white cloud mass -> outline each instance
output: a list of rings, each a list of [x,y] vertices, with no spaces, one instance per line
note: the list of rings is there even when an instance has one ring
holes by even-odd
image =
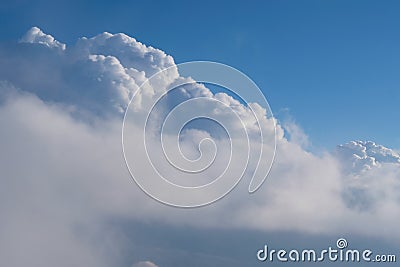
[[[400,240],[398,225],[400,218],[400,157],[395,151],[369,142],[353,142],[338,147],[337,151],[319,156],[304,150],[298,142],[289,141],[284,135],[283,126],[277,125],[277,157],[269,177],[261,189],[252,195],[248,195],[246,176],[235,191],[213,205],[193,210],[183,210],[161,205],[143,193],[130,179],[123,160],[120,142],[122,114],[133,94],[145,80],[155,73],[168,67],[172,67],[162,78],[140,91],[140,98],[134,105],[139,111],[147,106],[152,98],[163,93],[163,88],[181,79],[192,81],[190,77],[181,77],[172,57],[159,50],[140,43],[127,35],[104,33],[91,38],[83,38],[70,47],[57,41],[37,28],[32,28],[16,45],[0,47],[0,122],[2,126],[0,133],[0,213],[0,266],[113,266],[118,256],[117,237],[105,233],[104,225],[114,217],[140,221],[161,221],[166,224],[202,227],[294,231],[309,233],[351,233]],[[183,88],[164,104],[168,107],[194,96],[205,96],[223,101],[238,112],[249,128],[254,124],[248,107],[223,93],[214,94],[203,85],[194,83]],[[203,130],[187,130],[183,136],[182,145],[186,154],[195,156],[197,152],[195,144],[204,136],[211,136],[206,126]],[[272,120],[265,118],[262,126],[272,130]],[[135,168],[141,168],[143,155],[137,155]],[[149,261],[132,266],[157,266]],[[289,130],[303,133],[296,124]],[[218,167],[210,172],[219,172]]]
[[[55,40],[53,36],[44,33],[37,27],[33,27],[21,38],[20,42],[25,43],[36,43],[44,45],[49,47],[50,48],[58,48],[64,50],[66,46],[65,44],[58,42],[60,41]]]

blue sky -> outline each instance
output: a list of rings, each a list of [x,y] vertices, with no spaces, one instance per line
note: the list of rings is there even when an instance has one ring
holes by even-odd
[[[228,1],[201,1],[196,4],[183,1],[98,1],[94,2],[64,1],[60,3],[53,1],[14,1],[2,2],[0,12],[1,25],[1,39],[8,41],[16,40],[32,26],[38,26],[64,43],[73,43],[81,36],[92,36],[104,31],[126,33],[144,43],[161,49],[172,55],[177,63],[192,60],[210,60],[222,62],[233,66],[248,74],[264,91],[274,112],[279,117],[283,109],[288,108],[291,115],[304,129],[315,146],[328,148],[355,139],[373,140],[389,147],[400,148],[398,116],[398,104],[400,100],[400,77],[397,73],[400,69],[400,19],[398,15],[400,3],[396,1],[258,1],[235,3]]]

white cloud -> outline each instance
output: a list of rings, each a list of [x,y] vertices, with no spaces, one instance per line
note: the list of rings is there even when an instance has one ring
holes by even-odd
[[[75,121],[62,109],[54,105],[47,105],[35,97],[28,95],[15,95],[0,107],[0,123],[7,126],[1,132],[1,151],[0,208],[2,218],[0,225],[0,265],[9,266],[72,266],[76,265],[95,266],[108,266],[109,251],[104,244],[93,241],[93,237],[106,237],[98,234],[102,225],[97,222],[98,206],[102,198],[95,199],[96,190],[101,190],[95,183],[100,182],[102,174],[96,175],[95,165],[107,158],[96,152],[96,147],[106,144],[106,140],[102,139],[100,132],[93,134],[93,129]],[[91,193],[87,191],[92,185],[95,189]],[[108,166],[111,172],[112,166]],[[85,148],[81,147],[84,142]]]
[[[337,146],[335,154],[343,164],[344,170],[347,173],[352,173],[355,175],[361,174],[360,173],[382,165],[387,163],[400,164],[400,155],[396,152],[381,145],[378,145],[371,141],[352,141],[346,144]]]
[[[64,50],[66,47],[66,45],[54,39],[54,37],[50,35],[44,33],[37,27],[33,27],[21,38],[20,42],[23,43],[35,43],[44,45],[50,48],[56,48]]]
[[[114,237],[108,242],[96,242],[102,236],[102,224],[111,218],[123,218],[140,221],[162,221],[167,224],[206,227],[296,231],[310,233],[350,233],[399,238],[397,228],[400,211],[400,168],[396,164],[385,162],[385,158],[397,157],[393,151],[367,143],[355,143],[349,155],[360,153],[359,158],[382,162],[375,168],[358,173],[357,177],[344,175],[341,170],[349,160],[329,153],[318,156],[306,151],[300,146],[306,139],[301,131],[292,128],[292,133],[301,133],[299,142],[288,141],[284,136],[282,128],[278,127],[278,148],[276,161],[268,180],[255,195],[247,195],[248,174],[232,194],[211,206],[193,210],[181,210],[162,205],[149,198],[131,181],[124,165],[120,144],[121,110],[125,108],[131,95],[146,78],[158,71],[174,65],[173,59],[161,51],[144,45],[125,35],[104,33],[93,38],[82,38],[76,45],[53,54],[50,44],[42,50],[31,50],[26,44],[17,51],[30,55],[23,64],[11,53],[7,55],[10,65],[0,67],[0,79],[7,81],[0,84],[0,123],[7,126],[0,131],[0,168],[2,172],[0,180],[0,210],[2,217],[0,224],[0,265],[11,266],[33,265],[38,266],[64,266],[81,265],[97,267],[111,265],[116,254]],[[182,88],[168,104],[173,106],[175,102],[196,95],[212,97],[226,103],[236,110],[249,128],[255,123],[249,109],[225,94],[214,95],[203,85],[193,84]],[[159,81],[146,87],[136,105],[138,110],[145,109],[154,97],[163,93],[164,85],[191,78],[180,77],[177,69],[173,68]],[[211,135],[201,130],[187,130],[182,137],[183,151],[194,158],[197,154],[196,141]],[[134,167],[140,169],[143,165],[143,155],[137,154]],[[220,164],[209,170],[211,174],[218,173],[224,165]],[[271,129],[271,122],[266,117],[262,126]],[[259,114],[265,114],[265,110],[252,103]],[[55,43],[53,39],[46,37],[46,42]],[[148,262],[138,266],[155,266]],[[29,253],[21,258],[19,251]],[[198,105],[194,109],[209,108]],[[40,59],[35,57],[36,53],[40,53]],[[160,154],[156,160],[163,161]],[[133,131],[132,139],[137,138]],[[185,178],[177,176],[177,180]]]

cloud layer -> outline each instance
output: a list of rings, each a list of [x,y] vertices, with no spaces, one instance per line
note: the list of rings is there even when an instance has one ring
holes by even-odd
[[[70,48],[33,27],[21,40],[19,44],[1,46],[0,51],[0,69],[0,123],[5,126],[0,133],[1,150],[0,209],[3,218],[0,223],[0,264],[6,266],[67,266],[80,265],[100,267],[118,264],[118,249],[114,246],[121,240],[105,229],[108,221],[116,219],[150,222],[162,220],[165,224],[232,229],[256,229],[264,231],[294,231],[317,234],[356,233],[362,235],[399,240],[398,224],[400,211],[400,179],[399,156],[394,151],[369,142],[354,142],[338,147],[338,151],[320,156],[304,150],[296,139],[288,140],[284,135],[283,125],[277,124],[277,157],[268,180],[255,195],[247,195],[249,173],[234,191],[225,198],[211,206],[194,210],[179,210],[159,204],[143,193],[130,179],[123,160],[120,142],[122,114],[133,94],[138,92],[140,96],[134,104],[139,115],[155,97],[163,94],[166,86],[184,80],[190,82],[164,101],[160,116],[180,102],[197,95],[217,99],[235,110],[250,130],[255,123],[248,106],[223,93],[214,94],[204,85],[195,83],[190,77],[181,77],[172,58],[160,50],[142,44],[127,35],[103,33],[92,38],[83,38]],[[182,134],[181,146],[188,156],[196,157],[198,141],[215,134],[210,126],[198,125]],[[139,92],[138,88],[147,78],[170,66],[169,71]],[[264,117],[263,125],[272,135],[273,120],[266,117],[266,110],[258,109]],[[136,154],[134,167],[140,169],[143,164],[143,155]],[[289,123],[286,128],[293,134],[302,130]],[[148,261],[133,266],[156,266]],[[221,172],[220,163],[210,173]],[[223,146],[224,138],[216,139]],[[182,183],[184,177],[174,177]],[[254,166],[257,162],[251,161],[249,166]],[[197,105],[195,109],[208,108]]]

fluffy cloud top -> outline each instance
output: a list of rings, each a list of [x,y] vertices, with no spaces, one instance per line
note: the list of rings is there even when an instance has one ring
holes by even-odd
[[[4,47],[0,54],[1,61],[9,63],[0,65],[0,77],[19,88],[37,95],[42,99],[62,103],[73,106],[81,111],[88,111],[92,113],[105,115],[116,112],[122,113],[126,107],[132,95],[141,83],[155,73],[166,68],[175,66],[171,56],[166,55],[163,51],[146,46],[132,38],[122,34],[113,35],[108,33],[104,33],[92,38],[82,38],[74,45],[69,47],[57,41],[50,35],[44,34],[37,26],[29,30],[16,47]],[[151,85],[146,92],[148,97],[154,94],[154,88],[163,88],[163,84],[168,84],[175,80],[178,76],[176,68],[171,68],[156,85]]]
[[[385,147],[381,145],[378,145],[371,141],[353,141],[343,145],[338,145],[336,149],[336,154],[346,168],[345,172],[346,171],[351,173],[358,174],[363,171],[369,170],[375,167],[383,166],[381,165],[390,163],[395,164],[400,164],[400,155],[393,150]]]
[[[50,35],[44,33],[37,27],[33,27],[21,38],[20,42],[23,43],[35,43],[39,44],[44,45],[50,48],[57,48],[63,50],[66,48],[66,45],[54,39],[54,37]]]

